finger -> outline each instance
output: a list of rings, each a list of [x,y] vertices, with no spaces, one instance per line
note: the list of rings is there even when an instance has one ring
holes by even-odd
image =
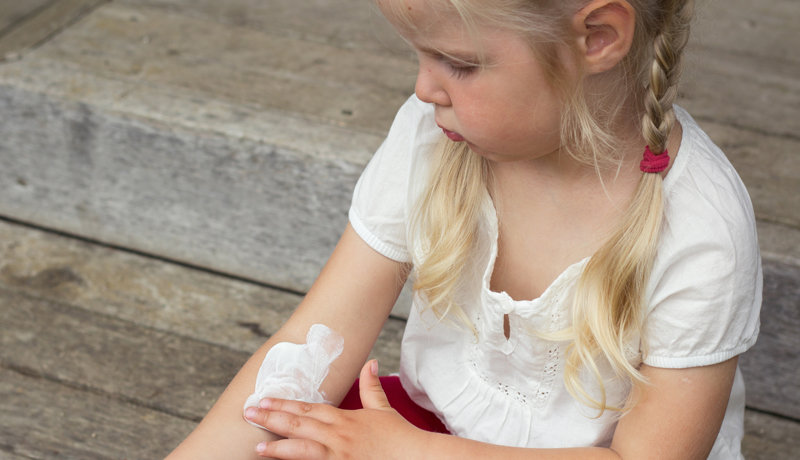
[[[327,448],[321,444],[316,442],[304,439],[283,439],[278,441],[268,442],[263,442],[257,445],[256,450],[258,456],[284,460],[306,459],[310,460],[314,460],[318,459],[323,460],[328,458],[328,453]]]
[[[310,417],[306,417],[279,411],[275,411],[255,408],[251,407],[245,411],[245,416],[248,420],[261,426],[273,433],[288,438],[299,438],[310,439],[316,441],[321,441],[325,439],[329,425]]]
[[[390,405],[381,385],[378,375],[378,364],[377,360],[371,360],[365,364],[361,371],[359,385],[359,392],[361,401],[364,408],[371,409],[391,409]]]
[[[259,408],[274,411],[278,411],[301,416],[313,418],[324,423],[334,423],[336,419],[336,413],[337,409],[327,404],[317,403],[311,403],[300,401],[270,398],[264,398],[259,403]]]

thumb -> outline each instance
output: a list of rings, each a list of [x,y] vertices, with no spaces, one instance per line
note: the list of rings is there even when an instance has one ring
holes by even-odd
[[[359,384],[359,393],[362,404],[365,409],[391,409],[390,405],[381,385],[378,375],[378,364],[377,360],[371,360],[366,363],[361,370]]]

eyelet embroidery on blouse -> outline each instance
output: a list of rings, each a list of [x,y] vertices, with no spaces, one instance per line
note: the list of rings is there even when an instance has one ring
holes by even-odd
[[[559,373],[561,344],[554,341],[547,349],[545,362],[537,382],[533,380],[529,393],[525,389],[517,388],[504,382],[496,376],[491,376],[484,372],[477,360],[479,343],[475,343],[469,360],[475,373],[487,384],[508,399],[517,403],[533,408],[543,407],[549,400],[555,380]],[[561,310],[557,307],[550,312],[549,331],[556,331],[566,327],[562,322],[563,316]],[[549,304],[559,306],[561,301],[561,296],[557,294],[550,299]],[[479,311],[475,313],[475,324],[480,325],[482,317]],[[503,335],[502,329],[498,332],[492,331]]]
[[[540,407],[546,403],[551,393],[553,383],[558,372],[559,364],[559,352],[560,348],[558,344],[555,344],[549,348],[547,353],[548,355],[543,374],[543,378],[536,393],[536,407]]]

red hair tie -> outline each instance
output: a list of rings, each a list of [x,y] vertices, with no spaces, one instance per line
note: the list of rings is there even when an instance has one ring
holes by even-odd
[[[649,146],[646,146],[642,161],[640,163],[640,169],[645,173],[659,173],[665,170],[669,164],[670,158],[666,149],[660,154],[654,154]]]

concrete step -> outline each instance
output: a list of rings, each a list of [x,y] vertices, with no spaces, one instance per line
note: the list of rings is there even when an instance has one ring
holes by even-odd
[[[20,2],[0,0],[0,49],[6,57],[0,69],[0,216],[303,293],[310,286],[345,224],[352,186],[387,130],[397,108],[414,89],[415,60],[373,7],[360,0],[300,2],[292,0],[114,0],[56,0],[32,2],[23,13],[9,7]],[[680,100],[727,152],[747,183],[755,205],[764,257],[792,265],[800,265],[800,141],[796,113],[800,103],[800,59],[791,47],[800,35],[795,26],[800,14],[794,0],[765,0],[755,5],[745,0],[703,2]],[[44,25],[56,28],[36,34]]]

